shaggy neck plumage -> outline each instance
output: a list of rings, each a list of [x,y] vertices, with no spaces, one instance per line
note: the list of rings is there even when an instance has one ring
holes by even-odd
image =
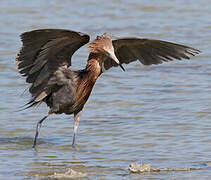
[[[98,77],[101,74],[102,64],[104,56],[102,53],[92,53],[92,51],[89,55],[87,62],[87,64],[85,70],[87,73],[91,73],[93,75]]]

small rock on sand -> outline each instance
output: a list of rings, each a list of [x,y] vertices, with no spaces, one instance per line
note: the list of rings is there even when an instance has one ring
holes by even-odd
[[[130,164],[129,168],[128,168],[131,172],[136,173],[153,172],[151,171],[161,171],[159,169],[151,168],[153,167],[149,164]]]
[[[74,178],[85,177],[88,175],[85,173],[75,171],[72,169],[68,169],[66,172],[62,173],[53,173],[55,174],[50,176],[51,178],[55,178],[59,179],[62,178],[60,179],[65,178]]]

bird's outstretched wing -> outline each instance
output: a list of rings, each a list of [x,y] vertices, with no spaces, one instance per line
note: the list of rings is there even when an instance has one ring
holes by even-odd
[[[122,65],[123,63],[127,64],[132,62],[138,60],[144,65],[159,64],[163,62],[173,61],[174,60],[189,59],[190,57],[195,55],[199,53],[200,51],[196,49],[186,46],[169,42],[158,40],[149,39],[133,38],[113,38],[112,44],[113,42],[114,49],[116,56]],[[104,62],[104,69],[107,70],[110,68],[114,66],[118,66],[116,63],[109,58],[107,58]]]
[[[44,98],[50,93],[49,80],[52,87],[52,79],[59,78],[62,76],[68,78],[65,74],[65,68],[67,69],[71,64],[71,58],[74,53],[82,46],[89,42],[90,37],[86,34],[69,30],[55,29],[41,29],[28,32],[26,32],[21,35],[21,39],[23,43],[22,47],[16,58],[16,62],[17,68],[22,75],[26,77],[26,82],[31,83],[30,91],[33,98],[32,103],[40,101]],[[61,81],[57,83],[62,83]]]

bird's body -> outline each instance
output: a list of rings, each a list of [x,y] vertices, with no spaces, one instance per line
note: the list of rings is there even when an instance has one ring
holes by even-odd
[[[84,105],[88,99],[94,85],[97,79],[101,72],[101,68],[96,60],[93,59],[89,60],[85,69],[76,71],[73,71],[72,68],[62,68],[56,72],[55,76],[57,81],[61,75],[65,75],[65,78],[66,84],[59,88],[58,91],[53,92],[53,93],[46,97],[45,101],[46,103],[50,108],[50,109],[49,113],[62,114],[60,113],[71,114],[82,109]]]
[[[119,66],[124,70],[122,63],[126,64],[138,60],[145,65],[158,64],[162,63],[164,61],[171,61],[175,59],[181,60],[181,58],[187,59],[191,56],[199,53],[199,50],[182,45],[163,41],[137,38],[112,38],[105,34],[99,36],[93,41],[89,43],[89,54],[86,67],[82,70],[73,70],[71,64],[71,58],[75,51],[85,44],[89,42],[89,36],[85,34],[73,31],[54,29],[44,29],[23,33],[21,36],[23,42],[23,46],[16,59],[17,67],[20,73],[24,76],[26,76],[26,82],[31,83],[31,85],[29,90],[32,95],[32,99],[28,104],[29,107],[45,102],[50,109],[48,114],[59,114],[63,113],[68,114],[74,114],[74,131],[73,146],[75,142],[75,136],[83,108],[89,97],[97,79],[104,71],[109,69],[114,66]],[[45,116],[42,120],[38,122],[34,143],[34,147],[35,147],[39,129],[43,120],[48,116]]]

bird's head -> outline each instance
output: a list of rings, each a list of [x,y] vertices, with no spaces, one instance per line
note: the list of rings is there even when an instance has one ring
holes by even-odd
[[[110,58],[118,64],[123,70],[124,71],[125,71],[124,67],[121,65],[118,59],[115,54],[114,49],[112,42],[112,41],[111,37],[107,35],[104,32],[104,34],[100,36],[96,36],[98,37],[93,41],[89,43],[89,47],[88,47],[91,53],[102,54]]]

